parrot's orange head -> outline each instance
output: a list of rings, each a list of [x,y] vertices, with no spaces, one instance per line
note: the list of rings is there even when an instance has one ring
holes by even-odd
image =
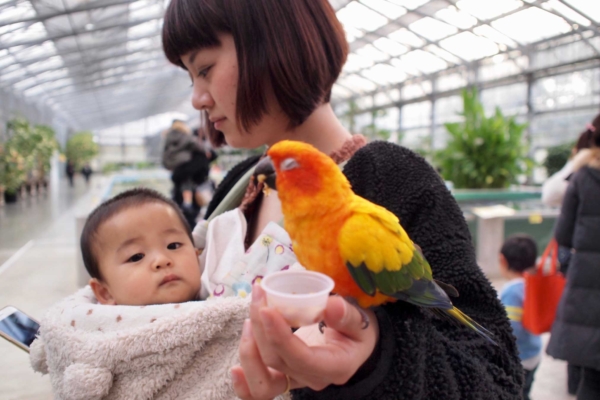
[[[277,143],[270,148],[267,153],[270,158],[276,173],[276,183],[278,194],[284,208],[293,207],[295,213],[300,214],[306,211],[314,210],[316,204],[326,207],[326,203],[339,204],[340,196],[352,195],[349,182],[334,161],[327,155],[321,152],[311,145],[303,142],[285,140]]]

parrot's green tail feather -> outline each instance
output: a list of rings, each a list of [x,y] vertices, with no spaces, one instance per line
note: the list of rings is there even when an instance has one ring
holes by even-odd
[[[444,316],[449,316],[453,321],[457,321],[473,330],[478,334],[489,342],[497,346],[499,344],[493,339],[494,335],[489,331],[457,308],[455,307],[449,309],[438,309],[435,311],[440,311],[446,315]]]

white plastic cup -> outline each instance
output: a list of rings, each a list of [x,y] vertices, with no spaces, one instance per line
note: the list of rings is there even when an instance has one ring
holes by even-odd
[[[297,327],[309,325],[322,321],[329,294],[334,289],[334,281],[328,276],[321,273],[309,271],[280,271],[268,275],[263,278],[261,284],[266,293],[268,307],[276,308],[291,327]]]

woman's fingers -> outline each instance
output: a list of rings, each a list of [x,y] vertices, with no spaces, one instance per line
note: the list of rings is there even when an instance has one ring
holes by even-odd
[[[272,397],[278,393],[273,393],[273,385],[271,373],[263,361],[253,336],[252,325],[250,321],[246,320],[243,327],[242,336],[239,349],[239,353],[241,366],[245,372],[245,383],[250,393],[251,399],[259,399]],[[285,391],[285,387],[281,391]]]
[[[325,320],[326,326],[335,332],[345,336],[350,339],[356,341],[363,341],[374,335],[378,338],[378,324],[374,313],[370,310],[363,310],[369,318],[369,327],[363,330],[363,316],[356,307],[350,304],[340,296],[330,296],[325,312]]]

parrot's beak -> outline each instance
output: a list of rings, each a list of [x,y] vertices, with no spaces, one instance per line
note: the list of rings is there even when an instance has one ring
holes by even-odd
[[[262,159],[258,163],[255,168],[254,174],[259,182],[263,181],[270,189],[276,190],[276,172],[271,159],[268,155]]]

